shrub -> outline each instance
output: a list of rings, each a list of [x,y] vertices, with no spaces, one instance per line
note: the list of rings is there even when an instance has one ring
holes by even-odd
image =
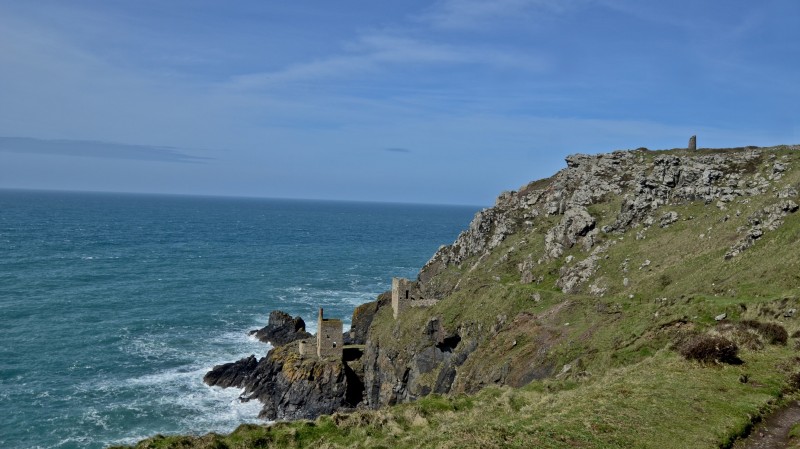
[[[800,390],[800,371],[789,376],[788,383],[789,387],[793,390]]]
[[[785,328],[779,324],[775,323],[766,323],[753,320],[744,320],[739,323],[744,326],[753,329],[765,339],[768,344],[775,344],[786,345],[789,335]]]
[[[687,359],[703,362],[713,362],[735,364],[741,363],[741,359],[738,358],[738,347],[733,341],[721,336],[705,334],[697,334],[687,339],[678,349],[681,354]]]

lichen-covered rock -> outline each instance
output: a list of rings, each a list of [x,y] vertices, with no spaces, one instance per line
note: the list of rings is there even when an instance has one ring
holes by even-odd
[[[367,342],[362,360],[365,367],[364,383],[366,405],[372,408],[414,400],[433,392],[442,394],[450,392],[456,379],[458,367],[462,365],[476,348],[480,339],[476,331],[469,326],[463,326],[455,330],[447,330],[436,317],[430,319],[419,331],[419,337],[398,351],[395,341],[388,342],[384,339],[394,339],[392,335],[371,335]]]
[[[561,256],[566,248],[570,248],[580,241],[580,239],[587,236],[595,227],[596,221],[583,206],[576,206],[567,210],[564,214],[559,224],[549,230],[545,236],[545,255],[551,259],[555,259]]]
[[[241,399],[245,401],[258,400],[264,405],[259,417],[271,420],[312,419],[323,414],[330,414],[336,411],[356,406],[363,399],[363,384],[356,374],[343,360],[321,360],[315,357],[302,357],[298,352],[295,344],[287,344],[273,349],[256,363],[254,355],[233,363],[217,366],[205,375],[204,382],[213,386],[244,388]]]
[[[518,269],[520,273],[520,282],[523,284],[530,284],[534,282],[534,276],[532,271],[534,267],[534,263],[531,255],[529,255],[518,265]]]
[[[663,214],[659,222],[660,228],[664,228],[677,221],[678,219],[678,212],[670,211]]]
[[[555,284],[565,293],[573,293],[577,292],[579,287],[590,278],[597,271],[601,257],[608,249],[611,245],[616,244],[616,241],[611,241],[598,247],[585,259],[573,265],[564,265],[560,271],[560,277]],[[600,297],[606,290],[596,285],[592,293]]]
[[[418,279],[427,298],[439,299],[445,297],[460,285],[453,277],[443,280],[437,275],[452,265],[461,266],[469,260],[469,269],[473,269],[510,235],[534,228],[542,241],[545,250],[540,254],[533,254],[531,258],[539,263],[556,260],[571,247],[577,246],[587,252],[608,238],[608,234],[623,234],[636,227],[636,239],[645,239],[647,229],[656,224],[664,228],[678,220],[678,214],[673,211],[663,212],[662,207],[698,201],[726,209],[728,204],[765,193],[776,187],[772,184],[787,170],[787,162],[783,159],[765,164],[764,151],[755,146],[731,151],[700,151],[685,153],[651,154],[648,150],[618,151],[609,154],[591,155],[576,154],[566,157],[567,167],[548,179],[532,182],[518,191],[504,192],[498,198],[495,205],[478,213],[469,226],[451,245],[441,247],[420,272]],[[599,219],[589,214],[590,206],[607,201],[615,196],[622,202],[613,220],[600,229],[597,223]],[[559,283],[571,291],[587,280],[583,274],[590,271],[591,261],[586,260],[582,267],[563,268]],[[534,278],[531,264],[518,264],[522,283],[531,282]],[[776,191],[779,198],[786,199],[796,195],[796,189],[790,186]],[[543,217],[558,217],[540,230],[535,223]]]
[[[754,245],[756,241],[763,236],[765,231],[773,231],[777,229],[781,226],[786,215],[796,212],[799,207],[794,201],[787,199],[766,207],[751,216],[748,221],[751,226],[744,234],[729,250],[724,257],[727,260],[732,259]]]
[[[379,308],[387,306],[391,304],[391,292],[385,292],[379,295],[377,301],[372,301],[361,305],[355,308],[352,317],[351,329],[345,340],[346,344],[362,345],[366,343],[368,330]]]

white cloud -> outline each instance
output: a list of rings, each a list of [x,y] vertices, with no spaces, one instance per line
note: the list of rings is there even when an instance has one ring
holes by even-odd
[[[513,69],[534,72],[544,70],[548,65],[546,60],[540,56],[486,46],[455,45],[399,36],[379,32],[365,35],[344,47],[341,54],[333,55],[327,58],[291,65],[281,70],[234,76],[229,81],[228,87],[239,89],[263,88],[285,83],[342,78],[406,65],[421,66],[473,65],[501,69]]]
[[[420,20],[437,28],[446,29],[477,29],[492,28],[498,21],[517,20],[524,20],[530,23],[531,19],[542,19],[550,16],[564,14],[587,0],[443,0],[439,0],[427,11],[419,17]]]

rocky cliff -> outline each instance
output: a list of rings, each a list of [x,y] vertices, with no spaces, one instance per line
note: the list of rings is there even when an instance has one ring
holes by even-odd
[[[366,345],[355,360],[334,363],[298,358],[291,345],[279,348],[260,361],[251,358],[216,368],[205,379],[212,385],[246,387],[244,398],[264,401],[264,416],[273,419],[308,417],[356,406],[372,408],[416,400],[431,393],[473,393],[489,385],[523,386],[537,379],[584,376],[591,371],[601,344],[593,342],[611,322],[624,318],[623,305],[602,300],[607,297],[651,301],[656,294],[668,303],[677,277],[691,282],[694,270],[701,269],[718,282],[681,284],[682,294],[703,295],[738,294],[735,287],[755,274],[737,269],[736,260],[756,245],[763,236],[779,231],[787,217],[796,213],[800,170],[795,170],[800,147],[747,148],[719,150],[623,151],[597,155],[573,155],[566,158],[566,167],[550,178],[533,182],[515,191],[501,193],[493,207],[481,211],[453,244],[441,247],[421,270],[417,280],[424,297],[437,300],[432,306],[407,309],[396,320],[392,315],[389,292],[355,310],[347,342]],[[297,324],[300,319],[278,314],[261,333],[281,344],[305,334]],[[667,323],[687,318],[656,314]],[[583,328],[569,327],[570,321],[581,321]],[[789,278],[777,288],[793,288]]]
[[[295,343],[275,347],[264,357],[258,360],[253,356],[231,363],[216,366],[204,376],[204,381],[212,386],[244,388],[240,399],[246,401],[259,400],[264,405],[259,417],[272,420],[311,419],[323,414],[329,414],[335,411],[354,407],[361,402],[363,388],[358,376],[344,360],[321,360],[314,356],[301,356]]]
[[[429,393],[472,392],[491,384],[523,385],[533,380],[554,376],[569,366],[571,372],[584,361],[565,353],[563,346],[577,336],[564,330],[565,316],[574,313],[575,305],[567,298],[543,314],[520,312],[550,298],[553,292],[602,298],[611,295],[631,296],[652,291],[652,284],[669,284],[676,257],[692,264],[701,259],[721,270],[765,234],[779,229],[786,216],[797,211],[798,176],[784,177],[796,164],[798,147],[759,148],[749,147],[723,150],[617,151],[609,154],[568,156],[565,168],[553,176],[500,195],[493,207],[480,211],[453,244],[441,247],[420,272],[418,279],[425,296],[442,300],[436,306],[406,315],[395,322],[386,317],[376,319],[367,340],[364,363],[367,404],[373,407],[416,399]],[[671,248],[683,252],[672,256],[667,248],[652,250],[652,258],[632,247],[631,240],[645,246],[645,239],[660,240],[668,227],[693,228],[693,239]],[[706,285],[694,293],[718,291],[723,287]],[[515,333],[524,337],[525,343],[512,338]]]
[[[800,365],[795,349],[800,346],[800,207],[800,146],[652,151],[645,149],[566,157],[566,167],[553,176],[501,194],[493,207],[481,211],[451,245],[441,247],[419,273],[413,288],[426,301],[403,308],[395,318],[390,292],[355,309],[349,343],[342,361],[300,356],[297,341],[279,346],[262,359],[251,357],[216,367],[205,378],[209,384],[244,388],[243,398],[261,400],[268,419],[308,418],[354,408],[309,422],[283,423],[267,427],[242,427],[229,437],[156,437],[136,447],[205,447],[212,442],[239,447],[728,447],[774,404],[800,391]],[[298,318],[275,314],[278,326],[294,333]]]

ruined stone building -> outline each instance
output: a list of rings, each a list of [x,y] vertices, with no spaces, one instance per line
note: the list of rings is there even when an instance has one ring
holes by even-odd
[[[432,299],[425,299],[422,295],[418,282],[403,278],[392,278],[392,301],[393,315],[395,319],[408,307],[420,307],[433,305],[436,301]]]
[[[317,356],[322,359],[325,358],[332,358],[341,359],[343,355],[343,324],[341,320],[337,319],[325,319],[323,315],[323,309],[319,308],[317,339]]]

